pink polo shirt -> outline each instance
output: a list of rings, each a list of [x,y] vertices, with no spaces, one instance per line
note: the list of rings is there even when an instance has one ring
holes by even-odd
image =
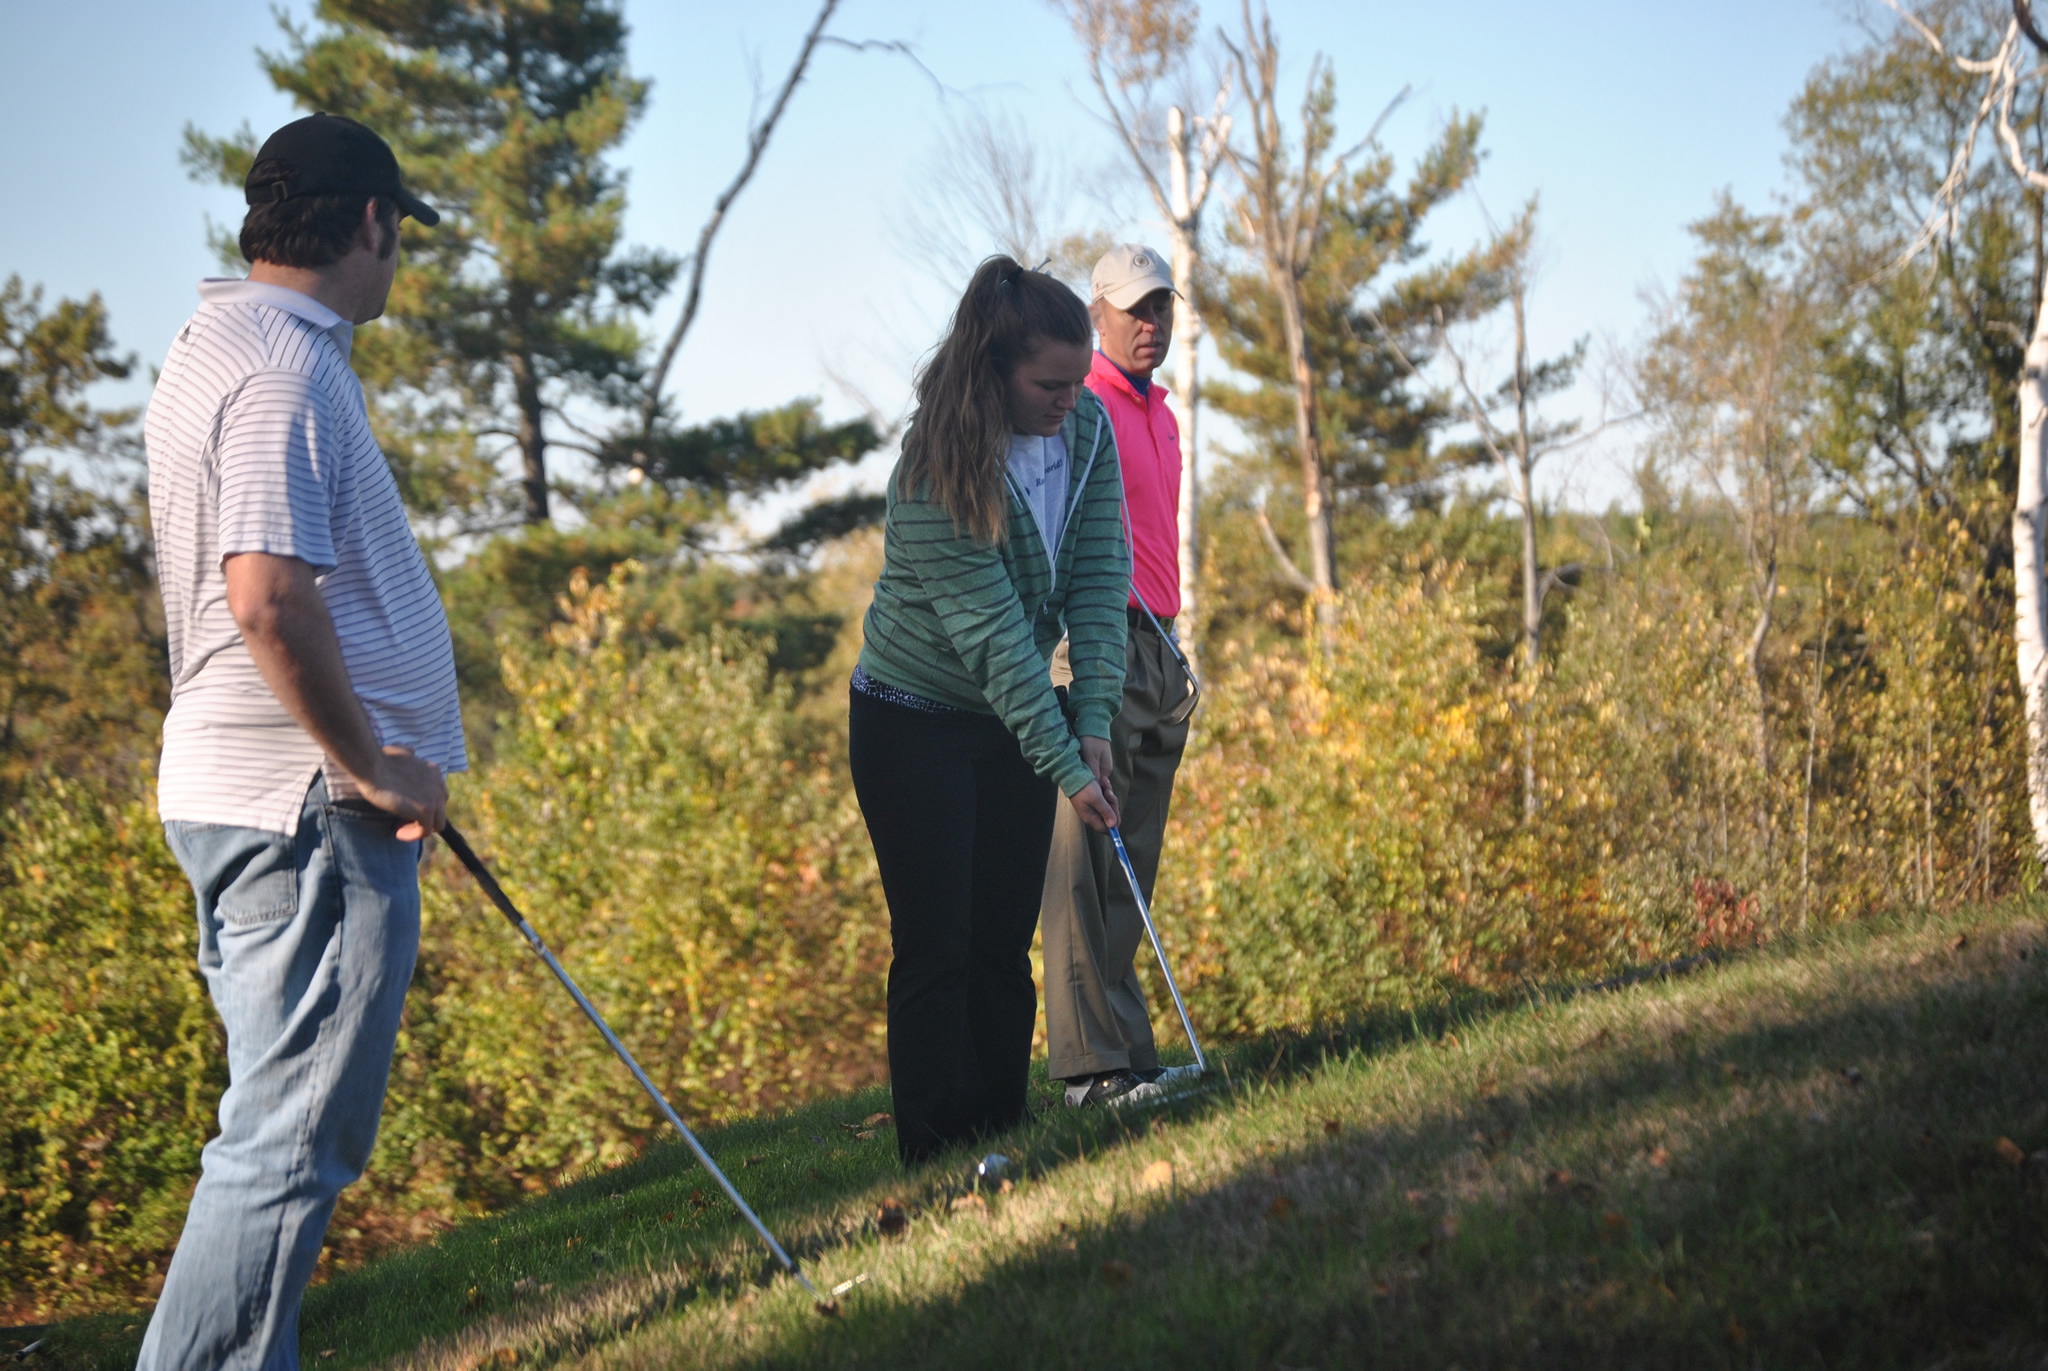
[[[1111,419],[1129,511],[1133,558],[1134,607],[1140,595],[1154,614],[1165,620],[1180,613],[1178,511],[1181,475],[1178,423],[1168,403],[1166,387],[1155,379],[1143,397],[1115,364],[1097,351],[1086,383],[1103,403]]]

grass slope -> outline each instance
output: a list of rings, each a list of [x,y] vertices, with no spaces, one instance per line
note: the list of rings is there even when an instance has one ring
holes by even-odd
[[[311,1290],[302,1327],[308,1366],[1008,1366],[2039,1367],[2048,1361],[2048,1077],[2048,929],[2037,906],[2010,906],[1954,918],[1865,925],[1667,981],[1578,996],[1549,995],[1362,1023],[1324,1038],[1244,1045],[1223,1063],[1229,1080],[1166,1109],[1126,1116],[1051,1109],[995,1146],[1017,1161],[1014,1190],[968,1198],[968,1155],[903,1176],[886,1126],[864,1140],[845,1127],[888,1105],[876,1091],[711,1134],[706,1141],[821,1285],[865,1274],[836,1319],[818,1318],[790,1281],[772,1277],[733,1213],[678,1145]],[[137,1321],[93,1320],[54,1329],[47,1366],[131,1365]],[[893,1197],[910,1215],[902,1236],[877,1232],[876,1206]]]

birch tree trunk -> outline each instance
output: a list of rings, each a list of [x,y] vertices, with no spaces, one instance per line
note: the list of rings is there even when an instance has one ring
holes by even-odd
[[[1535,751],[1535,709],[1541,659],[1543,589],[1541,585],[1537,519],[1533,486],[1534,453],[1529,414],[1530,369],[1526,321],[1526,283],[1517,265],[1512,300],[1515,329],[1515,371],[1516,427],[1514,455],[1518,465],[1522,534],[1523,625],[1527,695],[1523,702],[1523,811],[1525,823],[1534,819],[1539,806]]]
[[[1533,819],[1539,807],[1535,749],[1535,706],[1541,659],[1543,597],[1540,576],[1538,536],[1533,491],[1533,463],[1525,430],[1517,457],[1521,487],[1520,497],[1522,532],[1521,565],[1523,589],[1524,667],[1527,695],[1522,703],[1523,763],[1522,793],[1524,821]]]
[[[1168,108],[1170,214],[1166,216],[1172,246],[1172,271],[1176,291],[1174,337],[1180,349],[1174,372],[1174,394],[1179,420],[1179,438],[1182,467],[1178,515],[1178,570],[1180,589],[1180,639],[1189,664],[1199,674],[1200,477],[1197,446],[1199,413],[1198,352],[1204,324],[1193,303],[1198,253],[1196,234],[1200,208],[1192,199],[1187,120],[1179,106]]]
[[[1308,352],[1304,312],[1297,279],[1277,271],[1270,274],[1281,302],[1295,391],[1295,428],[1302,475],[1304,513],[1308,531],[1311,579],[1319,622],[1326,631],[1335,625],[1335,578],[1332,517],[1327,503],[1314,394],[1315,379]]]
[[[2044,292],[2026,355],[2019,395],[2021,425],[2017,498],[2013,522],[2016,612],[2014,632],[2018,672],[2026,725],[2029,812],[2038,855],[2048,864],[2048,564],[2044,564],[2044,539],[2048,539],[2048,505],[2044,505],[2044,456],[2048,447],[2048,292]]]

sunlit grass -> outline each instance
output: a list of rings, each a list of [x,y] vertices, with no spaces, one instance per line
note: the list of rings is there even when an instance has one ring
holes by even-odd
[[[1958,918],[1870,925],[1613,994],[1549,995],[1356,1024],[1322,1039],[1244,1045],[1227,1056],[1214,1087],[1163,1110],[1123,1115],[1050,1110],[994,1146],[1016,1161],[1012,1190],[968,1199],[969,1155],[903,1176],[886,1129],[867,1141],[840,1127],[888,1105],[879,1091],[717,1133],[710,1143],[821,1286],[865,1275],[829,1320],[777,1276],[678,1146],[330,1282],[309,1295],[303,1343],[308,1364],[686,1366],[1587,1366],[2034,1366],[2048,1346],[2048,1153],[2048,989],[2048,932],[2033,907],[2010,906]],[[63,1330],[65,1364],[118,1364],[135,1336],[99,1323]],[[911,1218],[901,1237],[879,1234],[872,1217],[884,1198],[900,1199]]]

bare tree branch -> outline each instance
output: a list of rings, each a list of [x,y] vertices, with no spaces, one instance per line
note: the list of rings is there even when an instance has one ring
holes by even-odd
[[[1316,589],[1314,583],[1296,566],[1279,540],[1262,502],[1254,510],[1255,518],[1264,543],[1282,574],[1289,584],[1302,594],[1313,596]]]
[[[768,111],[747,133],[747,154],[737,174],[715,201],[712,211],[701,229],[689,262],[689,277],[682,312],[669,335],[648,378],[642,405],[641,432],[650,433],[659,414],[664,383],[676,356],[697,315],[711,248],[733,203],[749,183],[797,87],[802,83],[815,52],[822,46],[833,46],[855,52],[882,51],[906,58],[929,78],[944,98],[946,88],[903,40],[849,40],[824,33],[841,0],[823,0],[820,9]]]

